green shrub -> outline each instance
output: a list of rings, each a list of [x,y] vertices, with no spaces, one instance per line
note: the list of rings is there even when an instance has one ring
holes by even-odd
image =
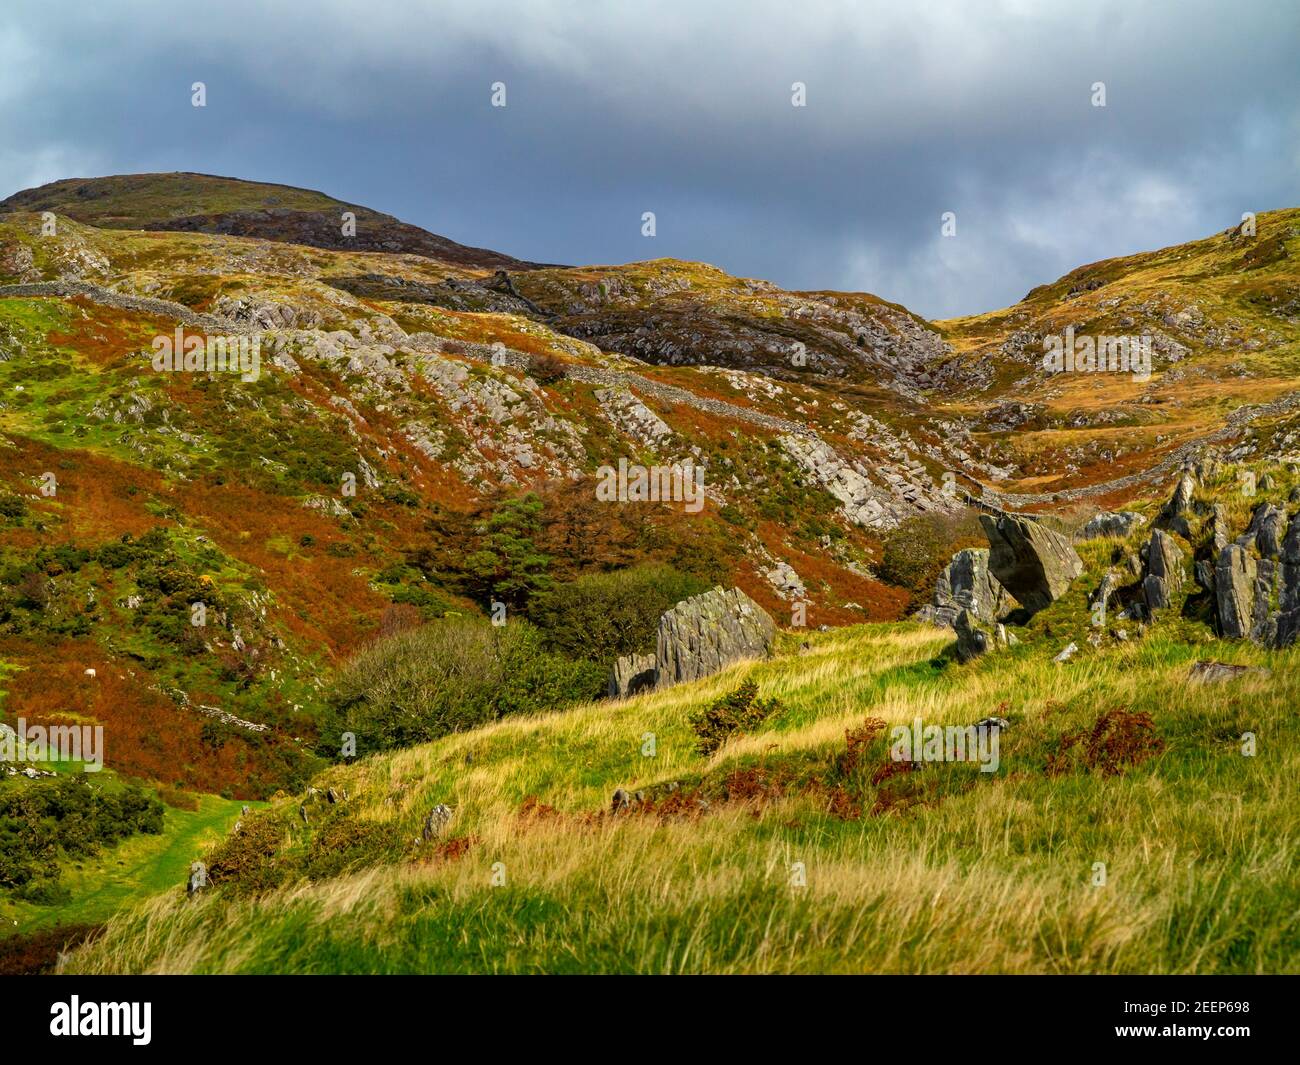
[[[939,574],[959,549],[972,546],[987,546],[974,514],[959,518],[925,515],[909,518],[884,536],[882,560],[877,572],[881,580],[912,592],[910,608],[917,608],[929,598]]]
[[[286,879],[287,871],[278,855],[286,833],[270,816],[259,815],[243,819],[240,831],[224,837],[208,855],[206,863],[208,880],[215,887],[227,887],[242,895],[258,894],[279,886]]]
[[[765,720],[784,709],[776,698],[759,699],[757,683],[747,679],[738,688],[716,700],[689,720],[698,738],[697,749],[701,755],[707,756],[712,754],[734,735],[756,730]]]
[[[159,834],[162,830],[164,810],[161,801],[137,785],[90,787],[83,774],[0,787],[0,887],[21,887],[38,882],[32,889],[34,896],[55,898],[60,857],[82,858],[95,854],[101,846],[114,844],[135,833]]]
[[[543,649],[539,633],[523,619],[498,627],[481,620],[452,617],[382,638],[355,657],[341,672],[330,695],[320,749],[331,754],[340,749],[342,733],[354,733],[360,752],[414,745],[454,732],[471,729],[507,714],[557,708],[600,695],[605,672],[591,663],[572,661]]]
[[[395,862],[401,854],[402,842],[390,824],[364,820],[355,817],[341,816],[327,822],[313,836],[303,861],[303,871],[310,880],[321,880],[340,876],[354,869]]]
[[[621,655],[653,649],[660,615],[680,601],[707,590],[705,582],[666,565],[648,564],[614,572],[584,576],[535,596],[527,613],[543,632],[548,649],[606,666]]]

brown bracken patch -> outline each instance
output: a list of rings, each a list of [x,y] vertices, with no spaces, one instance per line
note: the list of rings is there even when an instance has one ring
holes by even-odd
[[[1046,771],[1048,775],[1058,775],[1079,767],[1098,771],[1107,776],[1114,776],[1155,756],[1165,749],[1164,741],[1158,734],[1150,714],[1143,712],[1134,712],[1118,705],[1103,713],[1090,729],[1064,734],[1060,739],[1057,751],[1048,756]]]

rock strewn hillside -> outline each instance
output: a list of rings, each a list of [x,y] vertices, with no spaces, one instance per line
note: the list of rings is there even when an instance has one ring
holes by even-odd
[[[325,677],[406,608],[427,617],[486,609],[494,581],[465,572],[465,559],[508,549],[492,530],[521,519],[509,499],[532,492],[539,514],[526,536],[557,581],[649,559],[678,565],[707,582],[739,586],[786,626],[806,600],[808,627],[901,616],[910,592],[880,581],[884,537],[919,516],[959,518],[969,497],[1003,508],[1084,499],[1112,505],[1213,439],[1229,459],[1263,461],[1300,441],[1289,397],[1298,335],[1292,307],[1295,211],[1260,215],[1259,246],[1230,235],[1113,264],[1036,292],[1017,309],[937,327],[870,295],[788,292],[700,265],[663,260],[624,267],[526,270],[433,245],[305,247],[310,231],[194,232],[190,221],[284,211],[325,217],[344,205],[313,193],[186,175],[62,182],[10,198],[0,220],[0,419],[10,455],[2,490],[15,501],[0,536],[11,587],[0,655],[22,669],[10,683],[10,704],[108,717],[127,729],[168,721],[176,751],[132,745],[130,772],[159,779],[181,762],[180,784],[265,794],[302,771]],[[1035,377],[1033,341],[1048,327],[1117,325],[1145,328],[1157,308],[1188,351],[1144,383]],[[669,505],[596,508],[597,471],[622,459],[647,465],[689,462],[705,468],[706,506],[696,519]],[[152,372],[150,343],[180,327],[261,338],[259,380]],[[199,643],[175,623],[177,604],[200,588],[217,605]],[[56,211],[57,233],[42,234],[45,209]],[[39,492],[47,472],[57,475],[57,495]],[[87,684],[85,667],[119,687]],[[271,726],[262,740],[239,725]]]

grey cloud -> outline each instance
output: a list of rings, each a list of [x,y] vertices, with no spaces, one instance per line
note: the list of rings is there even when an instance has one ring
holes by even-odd
[[[704,259],[733,272],[802,288],[864,288],[933,317],[990,310],[1084,262],[1207,235],[1251,211],[1299,203],[1300,9],[1268,0],[1241,2],[903,4],[688,2],[598,4],[552,1],[486,4],[329,0],[270,11],[248,0],[216,4],[135,0],[100,7],[21,0],[0,14],[0,181],[12,187],[79,173],[188,169],[310,186],[393,213],[456,239],[539,260],[607,263],[662,256]],[[192,80],[208,82],[211,106],[196,112],[187,98]],[[506,81],[510,106],[490,108],[489,85]],[[939,238],[939,215],[958,214],[958,237]],[[659,236],[639,236],[643,210],[656,211]],[[789,106],[793,81],[808,84],[808,107]],[[1092,82],[1106,82],[1108,107],[1089,105]]]

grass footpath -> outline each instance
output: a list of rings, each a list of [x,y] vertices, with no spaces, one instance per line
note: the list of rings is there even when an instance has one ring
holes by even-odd
[[[211,796],[196,796],[198,808],[193,811],[167,806],[161,835],[135,834],[114,847],[104,849],[92,859],[63,865],[59,884],[71,890],[71,899],[51,905],[35,905],[12,898],[8,893],[0,893],[0,936],[45,930],[56,925],[95,924],[105,920],[140,898],[183,888],[189,874],[190,864],[230,831],[244,804]]]

